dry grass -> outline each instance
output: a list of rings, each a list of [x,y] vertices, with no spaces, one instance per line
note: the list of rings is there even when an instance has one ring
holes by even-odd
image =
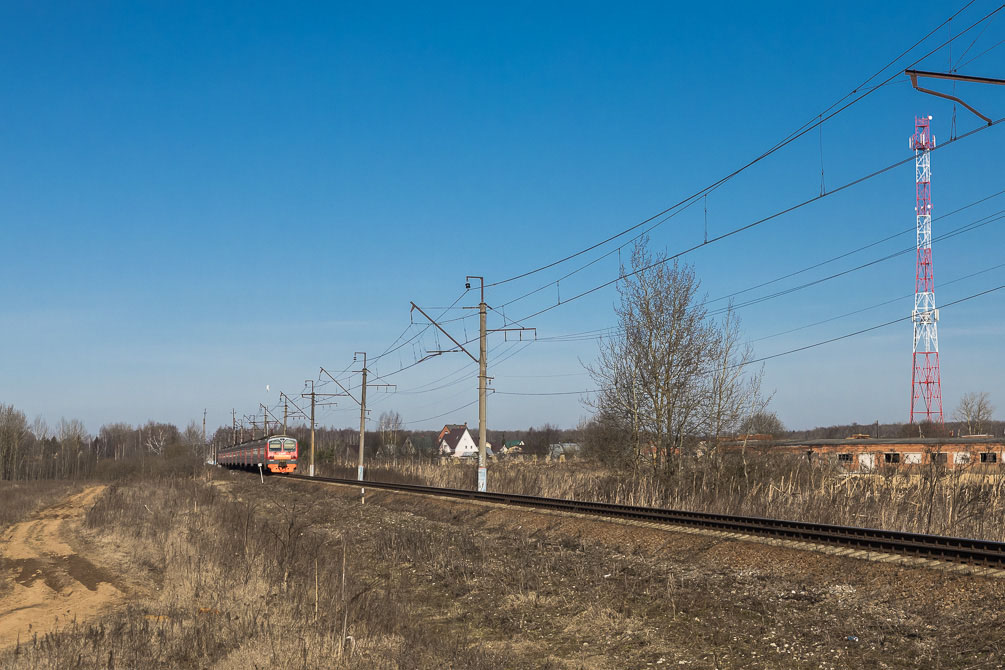
[[[24,642],[17,651],[0,658],[0,667],[13,670],[71,668],[213,668],[217,670],[345,668],[561,669],[602,670],[631,667],[745,668],[977,667],[1005,651],[995,619],[1005,599],[1005,582],[974,582],[966,577],[856,561],[599,522],[378,493],[361,506],[351,490],[246,475],[219,473],[220,478],[158,477],[111,487],[87,514],[88,543],[120,558],[123,569],[144,574],[151,586],[125,610]]]
[[[505,461],[489,464],[489,490],[496,491],[721,513],[771,517],[971,537],[1005,541],[1005,467],[980,471],[980,466],[952,470],[927,468],[850,476],[831,466],[811,464],[803,457],[751,455],[744,462],[736,455],[716,461],[686,460],[672,476],[658,477],[646,472],[626,473],[581,461],[558,463]],[[415,483],[452,488],[474,488],[477,473],[474,464],[407,460],[370,464],[366,478],[378,481]],[[348,464],[339,467],[323,466],[321,474],[355,479],[355,467]]]
[[[422,626],[408,626],[413,614],[391,590],[381,587],[370,568],[361,573],[359,566],[370,564],[372,554],[356,542],[358,519],[347,516],[333,527],[327,509],[303,496],[289,496],[244,477],[235,497],[221,493],[221,486],[201,478],[163,477],[111,487],[87,514],[88,542],[120,556],[124,570],[141,570],[151,585],[150,593],[134,601],[128,608],[97,623],[73,624],[58,632],[28,640],[0,663],[11,670],[81,668],[183,668],[212,666],[219,669],[276,668],[401,668],[425,633]],[[457,667],[495,669],[502,660],[498,655],[468,648],[466,641],[450,638],[426,640],[431,657],[463,660]]]
[[[79,484],[63,480],[41,480],[43,481],[20,482],[0,481],[0,529],[24,520],[40,508],[52,503],[81,488]]]

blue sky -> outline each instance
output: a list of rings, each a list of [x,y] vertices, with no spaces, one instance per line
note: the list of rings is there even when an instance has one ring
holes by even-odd
[[[747,6],[658,3],[425,3],[421,4],[93,3],[10,2],[1,6],[0,177],[3,300],[0,304],[0,399],[36,416],[82,418],[92,431],[107,421],[160,419],[184,424],[208,411],[210,427],[276,402],[278,388],[295,396],[320,368],[350,370],[354,350],[378,354],[420,331],[409,323],[409,301],[438,314],[462,293],[465,274],[496,281],[555,260],[643,220],[731,172],[827,108],[960,8],[958,3],[773,3]],[[819,195],[821,157],[828,190],[906,158],[915,114],[931,114],[940,145],[951,137],[952,103],[919,94],[901,75],[827,123],[738,176],[706,198],[711,237]],[[710,299],[752,286],[913,227],[914,168],[909,164],[688,255]],[[912,331],[907,322],[765,363],[772,407],[789,427],[907,419]],[[758,356],[768,356],[908,315],[913,298],[784,335],[761,338],[912,293],[915,257],[911,252],[832,281],[738,310]],[[613,326],[613,290],[607,288],[530,320],[542,341],[528,345],[492,340],[489,366],[496,390],[517,393],[565,392],[593,388],[582,367],[596,355],[597,341],[550,341],[545,338]],[[415,429],[476,419],[474,371],[458,353],[395,372],[445,342],[428,331],[373,364],[399,392],[371,395],[374,416],[393,408]],[[982,389],[1004,404],[1002,291],[944,310],[940,324],[943,389],[947,414],[963,393]],[[1005,189],[999,162],[1004,131],[998,125],[933,153],[933,200],[937,217]],[[1002,284],[1000,268],[941,287],[944,283],[1002,263],[1003,223],[997,221],[935,245],[937,300],[947,302]],[[490,428],[574,424],[589,413],[577,396],[499,395],[490,398]],[[1001,13],[954,42],[952,60],[965,73],[1005,77],[1005,46],[982,53],[1005,37]],[[616,276],[617,253],[505,310],[509,318],[520,318]],[[741,297],[756,297],[858,265],[914,244],[907,232],[879,245]],[[674,253],[703,241],[704,202],[651,231],[653,246]],[[494,307],[555,279],[623,243],[624,239],[550,270],[487,291]],[[978,1],[875,81],[883,80],[996,8]],[[960,84],[955,91],[994,119],[1005,115],[1005,89]],[[1005,209],[1005,194],[934,223],[936,235]],[[353,426],[352,400],[321,413],[324,423]],[[942,48],[917,67],[945,70],[951,54]],[[973,115],[957,106],[957,135],[981,125]],[[449,324],[458,337],[474,334],[472,318]],[[471,311],[450,310],[444,319],[474,315]],[[456,306],[477,303],[469,293]]]

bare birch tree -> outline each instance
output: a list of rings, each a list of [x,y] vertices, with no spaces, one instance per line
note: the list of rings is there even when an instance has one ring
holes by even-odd
[[[381,448],[385,455],[392,456],[399,445],[397,443],[399,434],[402,430],[403,424],[400,414],[392,409],[381,413],[378,420],[378,428],[381,438]]]
[[[100,456],[113,458],[118,461],[124,458],[135,432],[131,425],[124,423],[113,423],[104,425],[99,429],[99,436],[102,450]]]
[[[618,446],[634,466],[648,465],[658,472],[671,472],[675,456],[695,452],[700,444],[734,431],[743,417],[760,409],[760,374],[748,375],[751,350],[742,344],[738,320],[728,307],[721,322],[710,317],[700,294],[700,282],[691,266],[669,261],[663,253],[651,254],[645,237],[636,243],[631,257],[631,270],[618,285],[619,299],[614,308],[619,322],[618,335],[603,341],[597,360],[586,368],[600,389],[591,402],[598,419],[614,425],[621,435]]]
[[[25,441],[28,434],[28,426],[25,414],[11,405],[0,404],[0,479],[16,479],[20,463],[24,456]]]
[[[63,417],[59,421],[56,427],[56,436],[59,442],[61,456],[60,460],[61,476],[78,475],[81,465],[81,459],[86,457],[85,446],[89,439],[85,426],[79,419],[67,419]]]

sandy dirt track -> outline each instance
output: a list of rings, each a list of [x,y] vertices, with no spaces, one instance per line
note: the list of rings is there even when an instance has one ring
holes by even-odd
[[[8,648],[36,633],[42,634],[56,629],[75,619],[79,621],[88,619],[123,600],[125,588],[111,574],[74,550],[70,543],[83,522],[85,513],[105,487],[94,486],[40,511],[33,519],[16,524],[5,531],[0,549],[0,574],[3,580],[0,586],[0,649]]]

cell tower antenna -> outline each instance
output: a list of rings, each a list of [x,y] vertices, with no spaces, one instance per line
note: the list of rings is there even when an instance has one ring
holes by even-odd
[[[943,423],[943,416],[937,326],[939,315],[935,300],[932,252],[932,214],[930,152],[935,146],[935,139],[930,130],[931,115],[915,119],[915,131],[909,142],[910,148],[915,151],[916,163],[916,201],[917,245],[915,303],[912,314],[913,328],[913,359],[910,422],[925,421]]]

